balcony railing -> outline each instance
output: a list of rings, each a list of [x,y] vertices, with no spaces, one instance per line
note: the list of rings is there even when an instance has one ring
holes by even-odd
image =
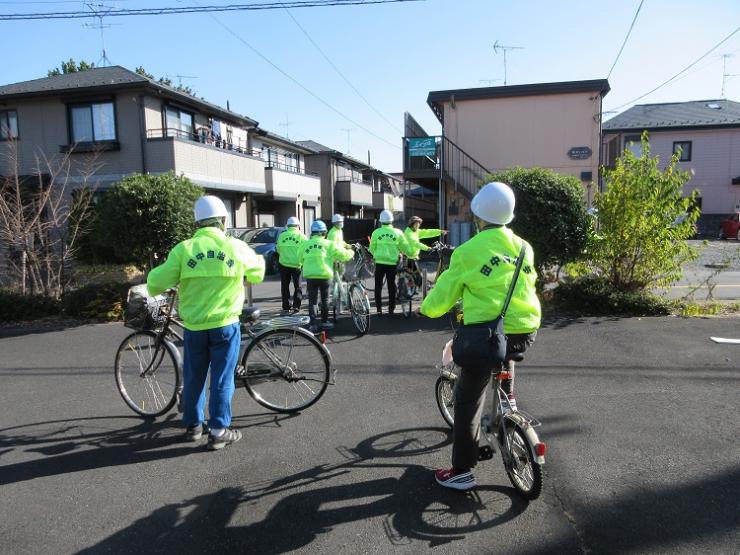
[[[157,129],[148,129],[146,135],[148,139],[175,138],[186,140],[246,155],[260,157],[260,152],[249,148],[247,144],[242,144],[242,140],[238,137],[236,143],[226,140],[219,136],[214,136],[208,133],[202,132],[190,132],[175,128],[161,128]]]
[[[319,177],[319,174],[290,164],[281,163],[273,161],[265,161],[265,167],[269,169],[270,168],[274,168],[283,171],[285,171],[313,177]]]

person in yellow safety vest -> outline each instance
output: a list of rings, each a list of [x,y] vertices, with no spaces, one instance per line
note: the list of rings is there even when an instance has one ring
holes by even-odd
[[[456,249],[452,255],[449,269],[442,273],[430,293],[422,303],[419,313],[435,319],[448,312],[460,298],[463,302],[464,325],[491,322],[500,315],[522,246],[526,246],[524,260],[504,322],[504,330],[507,336],[507,354],[522,353],[533,343],[540,324],[541,311],[535,288],[536,276],[533,251],[530,245],[505,226],[514,218],[515,197],[510,187],[503,183],[494,182],[486,184],[471,201],[471,211],[484,225],[479,233]],[[455,392],[455,418],[453,430],[452,468],[437,470],[435,474],[436,481],[442,486],[464,490],[477,486],[471,472],[477,461],[481,410],[492,367],[462,368]],[[512,409],[517,410],[513,387],[514,362],[509,362],[512,379],[502,383]]]
[[[332,226],[329,230],[326,239],[334,243],[338,246],[344,247],[345,245],[343,237],[344,217],[339,214],[334,214],[331,219],[332,223]]]
[[[223,202],[216,196],[202,196],[195,202],[194,214],[198,229],[192,238],[179,243],[171,251],[165,262],[151,271],[147,278],[147,287],[150,295],[157,295],[177,285],[179,289],[179,314],[184,324],[183,417],[187,439],[194,441],[200,440],[204,431],[205,384],[210,367],[209,427],[208,448],[213,450],[222,448],[241,439],[241,431],[229,428],[231,420],[231,402],[234,390],[234,369],[238,361],[241,335],[239,319],[244,303],[244,279],[251,283],[259,283],[264,279],[265,265],[263,257],[258,255],[245,243],[224,233],[227,211]]]
[[[388,210],[383,210],[380,214],[379,218],[381,226],[374,231],[371,237],[369,250],[375,261],[375,302],[377,314],[382,314],[382,289],[384,277],[387,283],[389,299],[388,308],[389,315],[394,316],[397,289],[396,284],[396,273],[399,257],[401,253],[408,255],[411,252],[402,232],[393,226],[393,214]]]
[[[327,228],[323,221],[317,220],[311,224],[311,238],[302,244],[299,254],[299,261],[303,268],[303,274],[306,279],[309,299],[309,315],[311,319],[311,329],[316,332],[319,328],[316,315],[316,304],[319,293],[321,298],[321,327],[327,329],[331,327],[328,322],[328,300],[329,284],[333,274],[333,261],[347,262],[355,255],[352,250],[336,244],[326,239]]]
[[[418,272],[418,267],[417,262],[421,251],[427,251],[431,249],[419,240],[421,239],[432,238],[447,234],[447,230],[437,229],[421,229],[422,219],[417,216],[412,216],[408,221],[408,225],[404,231],[404,236],[409,246],[410,251],[408,257],[408,270],[416,275]],[[420,278],[417,278],[417,285],[420,285]]]
[[[286,229],[280,233],[276,242],[276,251],[278,255],[278,264],[281,281],[282,313],[287,313],[291,310],[290,297],[290,284],[292,280],[294,290],[292,306],[293,312],[299,312],[302,299],[302,292],[300,279],[301,271],[299,260],[300,245],[307,239],[299,229],[300,223],[299,218],[291,217],[287,219]]]

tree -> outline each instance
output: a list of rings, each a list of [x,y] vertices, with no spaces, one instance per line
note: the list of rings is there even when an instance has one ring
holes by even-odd
[[[605,192],[595,195],[595,205],[598,210],[599,223],[598,232],[593,235],[588,248],[589,264],[618,291],[636,291],[672,283],[681,277],[683,264],[697,257],[697,252],[685,241],[695,234],[695,226],[700,214],[696,201],[696,191],[686,198],[683,193],[683,187],[690,179],[690,174],[677,167],[680,153],[674,153],[664,171],[660,169],[658,157],[651,156],[647,131],[641,137],[642,152],[638,158],[626,148],[613,170],[604,170]]]
[[[561,266],[578,258],[582,253],[587,241],[588,219],[584,205],[582,186],[576,177],[559,174],[549,169],[518,167],[487,176],[487,181],[499,181],[510,185],[515,192],[516,200],[515,218],[510,225],[513,231],[528,241],[533,247],[536,265],[540,275],[554,266]]]
[[[203,194],[203,190],[185,177],[170,173],[155,175],[132,174],[103,194],[95,209],[95,232],[99,246],[109,251],[122,262],[131,262],[142,268],[153,265],[154,257],[162,258],[179,242],[191,236],[195,229],[193,217],[193,207],[195,200]]]
[[[47,77],[57,76],[63,74],[74,73],[84,71],[95,68],[95,64],[81,60],[78,65],[72,57],[67,61],[62,61],[59,68],[54,68],[47,71]]]
[[[72,165],[69,154],[51,159],[37,156],[34,164],[35,174],[30,180],[20,177],[16,144],[11,141],[7,150],[4,166],[6,175],[0,179],[0,242],[8,251],[8,274],[5,278],[13,288],[19,289],[23,294],[29,293],[59,300],[68,284],[66,269],[74,254],[83,232],[84,222],[73,215],[87,211],[93,195],[79,194],[71,187],[69,176]],[[95,188],[94,175],[102,165],[98,161],[99,153],[94,153],[75,165],[75,171],[82,181],[76,187]]]

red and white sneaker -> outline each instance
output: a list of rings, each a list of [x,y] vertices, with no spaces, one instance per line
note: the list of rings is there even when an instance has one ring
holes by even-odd
[[[475,480],[471,471],[455,471],[455,469],[439,469],[435,471],[435,481],[442,486],[458,490],[469,490],[477,486]]]

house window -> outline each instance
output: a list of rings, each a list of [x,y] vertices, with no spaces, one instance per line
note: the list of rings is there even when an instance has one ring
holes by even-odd
[[[285,160],[285,165],[287,170],[297,172],[298,170],[298,156],[296,153],[286,152],[284,156]]]
[[[17,110],[5,110],[0,112],[0,141],[5,141],[18,138],[18,131]]]
[[[628,150],[633,153],[636,157],[640,157],[642,153],[641,140],[641,135],[626,135],[624,138],[624,146],[625,150]]]
[[[679,159],[679,161],[683,162],[687,161],[691,161],[692,147],[692,141],[679,141],[677,142],[673,142],[673,154],[676,154],[680,148],[681,153]]]
[[[165,110],[165,115],[167,132],[167,136],[189,138],[193,138],[194,122],[194,118],[193,114],[172,106],[167,106]]]
[[[70,139],[72,143],[100,142],[105,141],[115,141],[117,136],[114,103],[110,101],[69,105],[70,128],[71,127]]]

